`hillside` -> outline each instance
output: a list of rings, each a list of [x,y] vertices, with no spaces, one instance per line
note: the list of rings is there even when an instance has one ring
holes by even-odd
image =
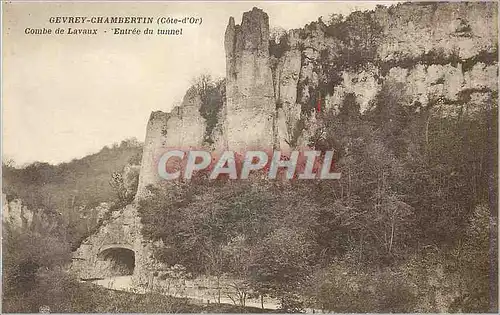
[[[27,207],[33,209],[42,208],[48,210],[56,210],[63,213],[69,209],[82,207],[91,208],[102,202],[111,202],[117,199],[109,182],[113,172],[121,172],[126,165],[132,161],[135,165],[140,159],[142,145],[133,141],[123,141],[120,145],[116,144],[111,147],[105,147],[97,153],[79,159],[75,159],[70,162],[56,165],[40,162],[33,163],[23,168],[15,168],[3,164],[3,191],[9,200],[20,198]]]
[[[25,209],[33,214],[36,219],[34,222],[47,220],[50,216],[57,222],[64,237],[72,246],[78,246],[82,239],[97,227],[110,206],[117,202],[120,197],[117,192],[110,184],[112,176],[115,172],[120,174],[124,171],[124,167],[129,164],[138,164],[142,151],[142,145],[133,139],[123,141],[110,147],[105,147],[96,153],[70,162],[53,165],[46,163],[36,162],[21,168],[16,168],[3,164],[3,192],[6,204],[12,215],[17,216]],[[19,220],[13,217],[14,221]]]
[[[483,312],[496,309],[496,288],[490,287],[491,256],[497,257],[493,245],[496,241],[497,201],[498,64],[497,3],[405,3],[342,16],[335,15],[280,34],[270,34],[268,15],[258,7],[244,13],[240,25],[230,16],[225,33],[226,81],[207,83],[203,78],[187,92],[182,105],[169,113],[153,112],[149,120],[138,191],[143,236],[164,245],[156,247],[154,257],[167,265],[182,264],[192,274],[241,279],[239,290],[277,299],[285,310],[293,312],[312,307],[335,312]],[[270,181],[263,173],[249,181],[207,181],[202,174],[195,180],[165,188],[152,163],[165,146],[180,148],[202,147],[211,150],[279,149],[283,152],[301,149],[336,150],[335,166],[342,175],[339,181]],[[136,266],[134,274],[140,284],[145,279],[149,265]],[[168,276],[159,271],[156,282]],[[210,105],[216,110],[207,115],[205,109]]]
[[[8,234],[7,247],[14,253],[6,259],[11,302],[25,295],[24,283],[35,293],[51,285],[43,282],[40,288],[36,281],[44,278],[43,266],[49,271],[71,260],[71,272],[81,279],[104,279],[117,276],[128,276],[133,289],[178,296],[186,292],[212,302],[224,294],[243,307],[247,301],[270,299],[284,312],[303,312],[309,308],[332,312],[441,312],[497,312],[497,267],[498,177],[498,3],[405,3],[313,21],[302,28],[271,34],[268,15],[258,7],[244,13],[240,25],[230,16],[224,37],[227,77],[214,82],[209,76],[200,76],[186,94],[181,104],[168,113],[154,110],[149,119],[143,146],[126,142],[84,158],[56,166],[38,162],[20,170],[4,166],[4,189],[9,199],[18,198],[34,209],[58,210],[71,223],[60,237],[54,240],[52,231],[35,230],[35,243],[23,233]],[[337,180],[271,180],[264,169],[250,173],[250,180],[209,180],[202,170],[188,180],[165,182],[158,175],[158,155],[170,148],[241,151],[274,149],[286,154],[292,150],[335,150],[335,170],[343,175]],[[120,184],[119,174],[127,164],[140,164],[136,195],[114,189],[110,182]],[[82,211],[94,209],[99,203],[117,201],[107,217],[81,229]],[[60,249],[70,240],[83,240],[72,254]],[[129,296],[147,311],[150,296]],[[56,290],[55,296],[62,296],[61,305],[70,309],[67,295]],[[109,294],[113,302],[129,293]],[[122,302],[126,309],[137,310],[127,301]],[[164,300],[161,305],[167,311],[171,301]]]

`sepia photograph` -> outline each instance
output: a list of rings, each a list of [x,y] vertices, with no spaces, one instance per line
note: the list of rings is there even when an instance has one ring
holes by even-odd
[[[90,1],[2,1],[2,136],[1,313],[498,313],[498,1]]]

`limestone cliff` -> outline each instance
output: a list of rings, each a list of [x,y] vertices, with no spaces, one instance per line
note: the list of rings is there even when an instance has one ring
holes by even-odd
[[[362,113],[374,106],[374,100],[383,87],[400,89],[405,96],[406,102],[419,110],[438,105],[444,109],[440,113],[451,116],[460,105],[473,111],[475,106],[483,106],[497,95],[498,61],[497,3],[491,2],[475,3],[404,3],[389,7],[378,6],[374,11],[355,12],[344,19],[312,22],[301,29],[290,30],[277,41],[270,40],[269,19],[266,13],[256,8],[244,13],[241,25],[236,24],[234,18],[230,17],[225,34],[226,70],[225,93],[221,106],[213,116],[217,121],[213,129],[206,126],[215,124],[201,114],[204,102],[193,88],[188,91],[182,105],[168,113],[152,112],[148,125],[137,196],[143,195],[146,185],[158,183],[156,160],[167,147],[203,147],[215,150],[227,149],[241,151],[251,147],[262,149],[271,148],[285,150],[291,147],[306,147],[320,117],[318,111],[337,111],[347,94],[354,95]]]
[[[288,140],[299,146],[306,145],[315,125],[316,113],[313,109],[319,102],[322,110],[337,110],[347,94],[354,94],[362,112],[373,106],[373,101],[384,85],[402,86],[409,105],[417,105],[424,108],[436,104],[448,108],[444,112],[451,115],[457,104],[472,99],[466,106],[478,106],[492,97],[496,97],[498,72],[497,3],[405,3],[387,8],[380,6],[374,11],[353,13],[342,22],[326,24],[319,20],[308,25],[303,29],[289,31],[282,39],[287,42],[277,61],[275,91],[278,103],[283,104],[288,130],[282,134],[290,136]],[[294,124],[303,130],[292,135]]]
[[[244,14],[240,26],[230,17],[225,35],[226,79],[211,87],[211,94],[201,93],[199,87],[194,86],[188,90],[181,105],[166,113],[159,111],[153,112],[149,118],[140,169],[136,202],[147,193],[147,186],[159,183],[157,164],[159,158],[167,149],[198,149],[243,151],[249,148],[286,150],[290,148],[307,146],[325,111],[337,112],[347,96],[356,99],[362,114],[376,105],[375,99],[383,89],[396,89],[406,104],[417,111],[437,106],[441,115],[452,115],[461,110],[472,111],[483,106],[491,106],[491,100],[497,97],[498,60],[497,21],[497,3],[456,3],[400,4],[389,8],[381,7],[369,12],[355,12],[345,19],[335,18],[327,24],[320,20],[283,34],[278,40],[270,39],[268,14],[256,8]],[[72,268],[83,278],[107,277],[111,275],[114,254],[119,251],[123,256],[132,251],[134,265],[128,267],[137,283],[146,285],[160,266],[152,256],[154,244],[143,237],[136,203],[115,211],[76,251]],[[9,203],[8,209],[18,223],[26,218],[20,205]]]
[[[152,243],[144,239],[141,233],[141,224],[135,205],[130,205],[112,213],[101,226],[97,232],[86,239],[73,254],[73,262],[70,269],[82,279],[89,279],[102,278],[114,276],[113,272],[120,272],[120,276],[124,272],[118,268],[113,260],[113,251],[119,250],[126,253],[128,251],[134,252],[131,256],[132,262],[129,270],[136,285],[144,285],[147,281],[147,277],[149,273],[157,269],[160,264],[156,263],[152,256]],[[123,256],[123,252],[117,254]]]
[[[2,218],[3,226],[16,230],[24,232],[30,230],[36,233],[42,231],[47,232],[60,227],[61,219],[61,213],[55,211],[51,211],[43,209],[30,209],[23,200],[16,198],[11,199],[4,192],[2,195]]]
[[[255,7],[252,11],[244,13],[241,25],[235,25],[234,17],[230,17],[225,36],[226,66],[226,113],[225,120],[226,124],[225,135],[228,149],[239,151],[249,147],[272,148],[274,143],[274,128],[276,113],[275,102],[269,56],[269,22],[268,15]]]
[[[174,108],[170,113],[152,112],[148,123],[137,196],[143,196],[147,186],[159,182],[157,161],[163,152],[169,148],[209,148],[217,150],[229,149],[241,152],[248,148],[264,148],[271,149],[276,146],[276,109],[269,53],[269,20],[267,14],[255,7],[252,11],[244,13],[241,25],[235,25],[234,18],[230,17],[225,36],[225,45],[227,68],[227,76],[225,82],[222,105],[216,114],[212,114],[217,121],[213,128],[206,128],[210,124],[203,108],[204,104],[198,88],[194,86],[188,90],[181,106]]]
[[[22,201],[18,199],[11,200],[9,201],[6,194],[2,194],[2,208],[3,222],[9,224],[13,228],[18,229],[22,229],[29,228],[33,221],[34,213],[25,206],[23,206]]]
[[[170,148],[181,148],[185,149],[192,148],[202,148],[204,141],[206,126],[205,120],[200,114],[201,101],[199,96],[191,88],[186,95],[181,106],[176,107],[169,113],[158,111],[152,113],[148,123],[141,164],[138,188],[138,195],[141,195],[149,184],[156,184],[159,180],[157,168],[157,162],[163,152]]]

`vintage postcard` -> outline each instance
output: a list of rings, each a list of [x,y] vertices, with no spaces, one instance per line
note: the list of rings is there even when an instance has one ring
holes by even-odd
[[[2,1],[2,313],[498,313],[498,2],[310,1],[150,1]]]

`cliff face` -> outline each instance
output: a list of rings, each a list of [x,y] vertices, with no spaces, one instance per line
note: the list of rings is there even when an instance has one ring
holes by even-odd
[[[183,149],[194,148],[200,149],[203,145],[206,126],[205,120],[200,114],[201,101],[199,96],[191,90],[186,95],[181,106],[176,107],[169,113],[158,111],[152,113],[148,123],[141,164],[138,187],[138,196],[144,193],[147,185],[158,183],[160,179],[158,175],[158,160],[165,151],[169,148]]]
[[[133,262],[130,275],[132,275],[134,285],[144,285],[147,281],[147,276],[149,271],[158,269],[162,266],[152,258],[153,249],[152,248],[153,244],[145,240],[141,232],[141,227],[140,218],[134,205],[131,205],[112,213],[112,216],[106,220],[97,232],[86,239],[73,254],[73,261],[71,265],[71,271],[78,275],[81,279],[89,279],[102,278],[114,276],[116,272],[121,275],[120,271],[115,262],[120,260],[120,254],[113,256],[112,250],[129,250],[133,251]],[[112,255],[106,256],[107,253]]]
[[[22,200],[17,198],[10,200],[7,195],[3,193],[2,196],[2,220],[4,227],[7,226],[12,229],[20,231],[26,231],[30,230],[38,232],[39,231],[49,231],[53,229],[57,229],[60,225],[60,213],[47,211],[42,209],[30,209]]]
[[[370,12],[355,12],[345,19],[334,19],[327,24],[320,20],[282,35],[279,40],[270,39],[268,16],[262,10],[254,9],[244,14],[241,25],[236,25],[234,19],[230,17],[225,36],[226,66],[227,76],[224,82],[211,85],[203,79],[187,91],[181,106],[176,107],[169,113],[158,111],[152,113],[149,120],[140,169],[136,201],[146,195],[148,185],[159,184],[158,159],[168,149],[203,149],[217,151],[227,149],[240,152],[250,149],[278,149],[283,151],[308,146],[310,136],[314,134],[326,111],[338,112],[346,99],[355,99],[362,114],[377,105],[377,97],[387,91],[398,94],[398,100],[416,111],[424,111],[437,107],[436,114],[447,116],[473,112],[480,108],[490,106],[498,94],[497,81],[498,76],[497,7],[497,3],[434,3],[430,4],[402,4],[390,8],[380,7]],[[165,267],[152,257],[156,245],[142,236],[142,227],[136,203],[114,212],[80,247],[75,253],[72,269],[83,278],[107,277],[123,271],[121,263],[132,252],[134,265],[125,264],[136,285],[149,286],[157,270]],[[9,220],[18,227],[30,221],[30,215],[18,201],[6,202],[4,198],[4,220]],[[125,186],[131,191],[136,182],[132,181]],[[133,179],[134,167],[125,170]]]
[[[347,94],[354,95],[362,113],[373,107],[377,95],[383,88],[396,89],[405,96],[406,103],[420,110],[433,106],[441,106],[443,115],[453,115],[461,104],[473,111],[475,107],[487,106],[492,97],[496,99],[498,74],[497,3],[406,3],[390,7],[378,7],[374,11],[353,13],[345,19],[332,20],[327,24],[320,20],[309,24],[302,29],[289,30],[279,41],[270,40],[268,15],[258,8],[244,13],[241,25],[236,25],[234,19],[230,17],[225,36],[226,66],[225,96],[215,117],[218,123],[210,130],[207,117],[201,114],[204,101],[190,88],[181,107],[174,108],[171,113],[154,112],[150,117],[144,149],[138,194],[143,194],[146,185],[158,183],[156,160],[167,147],[203,147],[215,150],[227,149],[241,151],[250,148],[287,150],[292,147],[308,146],[310,135],[314,133],[319,111],[338,110]],[[210,133],[211,142],[206,142],[208,129]]]
[[[404,3],[389,8],[380,7],[370,12],[354,12],[344,22],[327,25],[321,21],[311,23],[303,29],[289,31],[281,40],[287,41],[278,58],[275,79],[275,91],[278,103],[283,104],[287,124],[289,140],[302,147],[308,143],[308,136],[313,132],[317,115],[312,109],[320,103],[321,110],[337,110],[347,94],[354,94],[362,113],[374,106],[375,97],[385,85],[402,90],[408,104],[423,108],[436,104],[444,108],[443,114],[452,114],[458,105],[467,100],[467,106],[480,106],[496,95],[498,74],[497,7],[497,3],[439,3],[417,4]],[[293,140],[293,124],[303,119],[303,129]]]
[[[401,56],[406,55],[417,57],[433,49],[441,49],[449,53],[457,51],[460,58],[465,59],[475,56],[481,51],[494,49],[497,45],[497,4],[493,2],[462,2],[455,3],[402,4],[394,8],[377,8],[373,14],[375,18],[383,28],[384,39],[379,46],[378,53],[382,60],[397,59]]]
[[[247,147],[272,147],[274,142],[274,127],[276,110],[269,56],[269,22],[267,14],[255,7],[252,11],[244,13],[241,25],[235,25],[234,18],[230,18],[225,35],[226,67],[226,112],[225,119],[226,123],[225,134],[227,147],[235,151],[243,150]]]
[[[138,188],[138,197],[144,194],[147,186],[159,182],[157,161],[168,148],[186,149],[195,148],[208,148],[216,150],[228,149],[241,152],[249,148],[271,149],[276,146],[277,132],[276,105],[273,86],[273,77],[270,65],[269,50],[269,20],[267,14],[255,7],[252,11],[244,13],[241,25],[236,25],[231,16],[225,35],[225,44],[227,72],[222,103],[217,112],[207,116],[201,114],[207,112],[200,91],[204,87],[193,87],[186,93],[182,105],[173,109],[170,113],[152,112],[148,124]],[[218,121],[210,128],[208,119],[214,119]]]
[[[34,213],[25,206],[22,205],[22,201],[18,199],[8,201],[6,194],[2,194],[2,206],[3,222],[10,224],[12,228],[19,229],[25,229],[30,227],[33,221]]]

